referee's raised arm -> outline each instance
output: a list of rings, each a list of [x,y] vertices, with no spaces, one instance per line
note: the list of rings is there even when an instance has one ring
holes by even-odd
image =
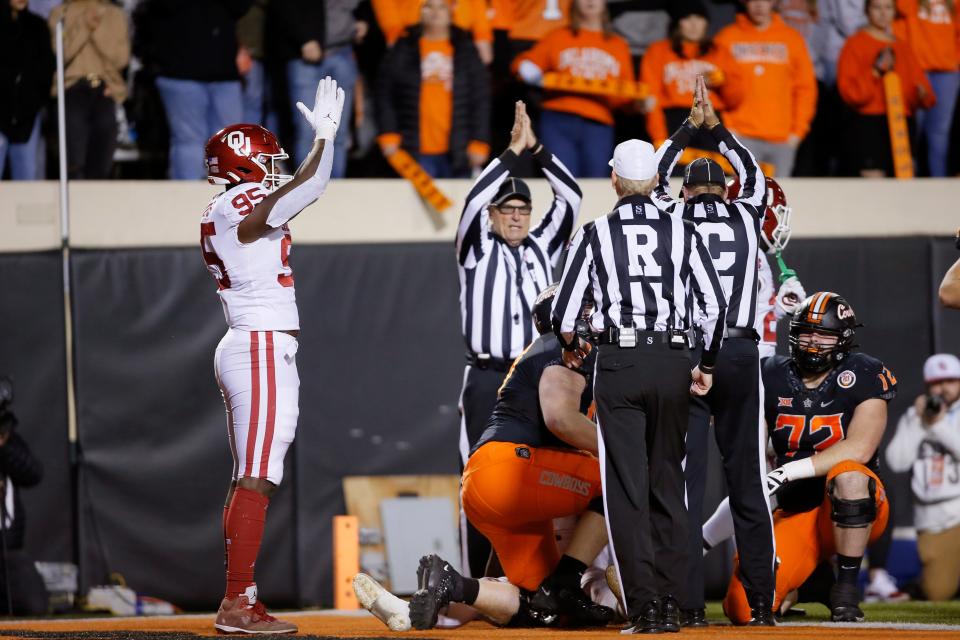
[[[537,226],[531,231],[530,236],[539,240],[541,245],[545,247],[552,265],[556,266],[566,243],[570,236],[579,213],[582,200],[582,191],[574,177],[558,158],[540,143],[532,152],[534,159],[549,182],[554,193],[554,197],[550,207]]]

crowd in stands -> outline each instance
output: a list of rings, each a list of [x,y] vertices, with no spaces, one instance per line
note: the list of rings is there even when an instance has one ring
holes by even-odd
[[[726,124],[779,176],[892,176],[896,158],[886,114],[898,88],[917,175],[943,176],[960,174],[960,126],[953,126],[960,79],[960,1],[936,0],[125,0],[0,0],[0,176],[26,180],[56,176],[55,29],[62,18],[68,173],[75,180],[113,177],[203,179],[202,145],[218,128],[240,121],[262,124],[277,132],[294,162],[304,159],[314,135],[294,116],[297,102],[311,103],[318,79],[330,74],[346,92],[350,123],[337,136],[333,177],[395,176],[384,158],[402,147],[434,177],[469,177],[507,142],[498,138],[519,97],[527,101],[540,138],[579,177],[604,176],[616,140],[634,136],[660,142],[683,121],[697,75],[702,73]],[[698,139],[695,146],[712,149],[712,139]]]

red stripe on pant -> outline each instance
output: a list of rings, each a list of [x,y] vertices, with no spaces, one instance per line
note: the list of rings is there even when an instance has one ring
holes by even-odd
[[[267,413],[264,440],[261,457],[259,477],[266,479],[268,475],[268,466],[275,425],[276,409],[276,377],[274,353],[273,331],[265,333],[266,339],[267,398]]]
[[[257,432],[259,417],[260,391],[260,375],[259,332],[251,332],[250,356],[251,360],[251,403],[246,448],[246,459],[243,476],[253,476],[253,461],[256,448]]]

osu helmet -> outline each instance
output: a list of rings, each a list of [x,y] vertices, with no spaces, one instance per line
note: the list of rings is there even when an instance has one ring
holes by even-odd
[[[205,146],[205,155],[209,183],[221,185],[235,185],[243,183],[261,183],[271,192],[293,178],[289,175],[281,174],[280,162],[289,157],[281,147],[276,137],[264,127],[252,124],[235,124],[222,129],[209,138]]]
[[[545,288],[538,296],[534,303],[532,313],[535,326],[540,336],[552,332],[552,310],[553,302],[560,284],[554,283]],[[590,339],[591,333],[589,326],[589,319],[593,306],[593,301],[588,289],[584,296],[581,312],[576,322],[575,332],[585,339]]]
[[[766,253],[771,254],[784,250],[789,241],[791,233],[790,221],[792,210],[787,204],[786,196],[778,182],[774,178],[766,177],[766,206],[761,224],[761,243]],[[730,202],[738,197],[741,187],[738,178],[734,177],[727,185],[727,198]]]
[[[831,292],[817,292],[802,302],[796,310],[790,323],[789,344],[791,358],[801,370],[814,373],[820,373],[840,363],[854,346],[853,341],[856,329],[859,325],[853,309],[843,297]],[[812,343],[801,345],[800,335],[814,333],[836,336],[837,340],[836,345],[819,345]]]

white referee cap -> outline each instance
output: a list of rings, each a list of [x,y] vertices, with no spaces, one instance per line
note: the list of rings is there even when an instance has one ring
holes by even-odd
[[[954,354],[936,354],[931,356],[926,360],[923,370],[924,381],[927,383],[932,383],[944,380],[960,379],[960,360]]]
[[[635,139],[630,139],[618,144],[614,151],[613,157],[608,163],[617,175],[623,178],[631,180],[649,180],[657,174],[657,168],[656,153],[654,147],[648,142]]]

